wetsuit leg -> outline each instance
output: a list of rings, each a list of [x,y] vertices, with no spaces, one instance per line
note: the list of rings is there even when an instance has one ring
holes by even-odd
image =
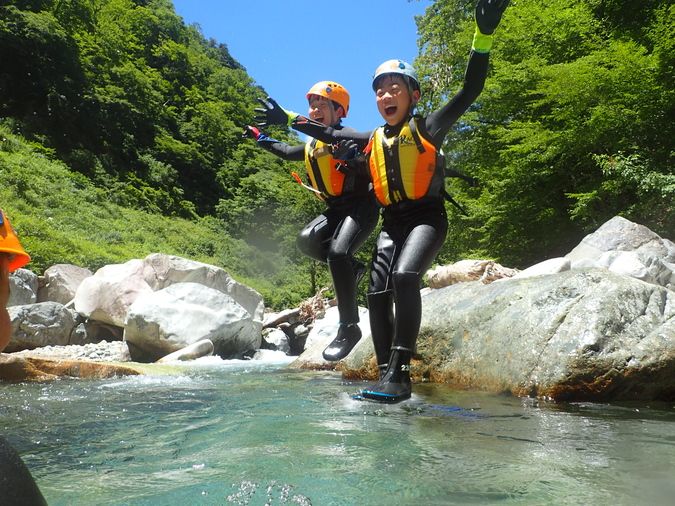
[[[340,323],[337,336],[324,351],[323,355],[326,360],[335,361],[346,357],[360,339],[361,331],[358,326],[359,318],[356,297],[357,279],[362,275],[360,271],[363,266],[353,259],[353,255],[365,241],[375,227],[377,220],[376,208],[368,202],[359,203],[352,207],[336,228],[328,252],[328,264],[331,274],[337,299],[340,318]]]
[[[410,367],[410,360],[412,356],[421,320],[421,299],[419,288],[422,275],[430,266],[443,243],[447,232],[447,222],[443,212],[442,219],[437,215],[430,215],[429,219],[414,225],[406,237],[400,254],[396,260],[392,276],[396,308],[405,308],[405,310],[396,312],[394,323],[394,339],[387,369],[380,381],[375,385],[366,389],[361,393],[364,397],[385,402],[398,402],[411,396]]]
[[[346,214],[336,227],[328,251],[328,262],[336,294],[340,316],[340,321],[344,323],[353,323],[359,321],[356,300],[356,277],[359,264],[354,261],[353,256],[372,232],[377,222],[377,215],[374,206],[365,204],[358,204]]]
[[[405,314],[400,318],[396,318],[395,325],[395,340],[394,345],[410,348],[414,348],[421,320],[421,303],[420,286],[422,277],[429,268],[443,244],[447,231],[447,221],[444,216],[440,223],[426,223],[415,226],[408,235],[398,258],[392,275],[395,305],[405,308]]]
[[[394,330],[393,291],[383,291],[385,292],[371,293],[367,294],[371,332],[378,367],[385,369],[388,363]]]
[[[394,333],[394,306],[393,289],[391,279],[391,274],[398,249],[390,236],[385,230],[378,235],[376,246],[372,257],[371,266],[370,281],[367,298],[368,302],[370,327],[378,366],[384,369],[388,361]]]

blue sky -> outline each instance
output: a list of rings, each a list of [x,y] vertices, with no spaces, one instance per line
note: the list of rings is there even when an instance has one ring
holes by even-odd
[[[198,23],[204,36],[226,44],[232,56],[247,69],[248,74],[285,108],[302,113],[307,113],[306,91],[317,81],[334,80],[346,87],[351,96],[350,113],[344,123],[358,130],[370,130],[384,122],[377,111],[371,85],[371,78],[376,67],[385,60],[396,58],[412,63],[418,53],[415,15],[422,15],[432,0],[342,0],[323,2],[312,0],[250,0],[246,1],[208,0],[173,0],[175,9],[187,24]]]

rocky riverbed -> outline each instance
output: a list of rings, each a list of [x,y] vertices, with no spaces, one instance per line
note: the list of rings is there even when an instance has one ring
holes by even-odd
[[[57,360],[87,360],[103,362],[126,362],[131,361],[129,350],[127,343],[123,341],[102,341],[97,343],[90,343],[82,345],[48,346],[16,352],[11,355],[21,357],[30,357]]]

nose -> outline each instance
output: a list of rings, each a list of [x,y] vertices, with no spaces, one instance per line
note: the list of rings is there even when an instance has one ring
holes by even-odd
[[[378,96],[378,99],[382,101],[388,101],[388,100],[392,99],[393,96],[389,91],[385,91],[385,92]]]

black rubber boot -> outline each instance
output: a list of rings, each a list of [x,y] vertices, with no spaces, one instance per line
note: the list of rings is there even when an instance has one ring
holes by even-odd
[[[362,335],[361,331],[357,323],[340,323],[337,336],[326,348],[323,352],[323,359],[330,361],[338,361],[347,356],[358,342]]]
[[[377,363],[387,365],[391,354],[392,340],[394,330],[393,295],[391,291],[385,291],[385,292],[369,293],[367,297],[368,301],[370,327]]]
[[[393,347],[389,363],[386,371],[378,383],[370,386],[361,391],[361,396],[366,399],[387,403],[396,403],[410,398],[412,390],[410,376],[410,359],[412,355],[412,350],[408,348],[398,347]]]

